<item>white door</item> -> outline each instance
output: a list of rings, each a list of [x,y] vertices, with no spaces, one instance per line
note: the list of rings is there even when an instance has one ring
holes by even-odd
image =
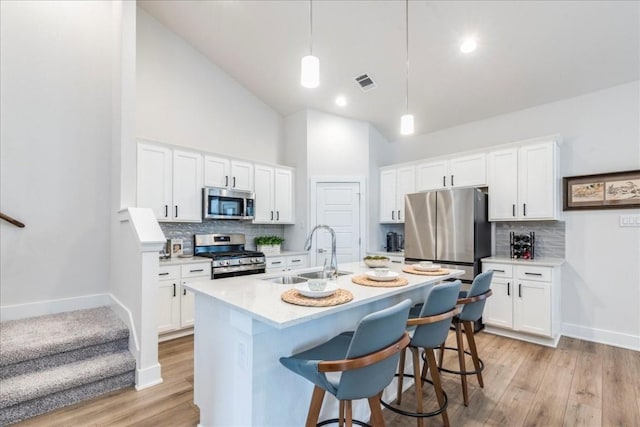
[[[510,148],[489,153],[488,158],[489,216],[489,221],[512,220],[517,219],[518,213],[517,205],[518,193],[518,152],[516,148]]]
[[[137,157],[137,207],[152,208],[155,215],[158,220],[171,220],[172,192],[172,155],[171,150],[165,147],[145,144],[138,144]]]
[[[448,160],[443,160],[427,163],[419,164],[416,169],[417,178],[416,191],[420,192],[421,191],[434,190],[447,187],[450,184],[447,175],[449,175],[449,164]]]
[[[519,280],[515,291],[515,310],[516,316],[514,324],[516,330],[549,337],[551,336],[551,302],[550,283],[545,283]]]
[[[202,155],[196,153],[174,150],[173,155],[173,205],[171,211],[171,215],[175,221],[188,221],[193,222],[202,220],[202,189],[203,185],[202,168]]]
[[[294,223],[293,191],[293,174],[292,170],[276,168],[274,175],[274,198],[275,220],[280,223]]]
[[[252,163],[234,160],[231,160],[231,176],[229,185],[231,189],[250,191],[254,190],[253,184],[254,180],[254,167]]]
[[[411,166],[409,167],[399,168],[397,171],[396,200],[395,207],[396,205],[396,218],[397,222],[404,222],[405,215],[404,208],[405,210],[404,199],[406,194],[410,194],[415,192],[415,168]]]
[[[491,297],[487,299],[482,318],[485,324],[512,329],[513,327],[513,291],[514,287],[511,279],[496,278],[491,281],[491,288],[493,293]]]
[[[483,153],[473,155],[450,159],[450,185],[453,187],[459,187],[482,186],[486,185],[486,155]]]
[[[518,165],[519,170],[518,189],[519,211],[521,219],[530,220],[555,218],[556,184],[554,180],[555,172],[554,142],[525,146],[520,149]]]
[[[318,182],[316,186],[316,224],[325,224],[331,227],[336,233],[336,248],[338,267],[342,263],[358,261],[361,257],[360,241],[360,184],[355,182],[334,183],[330,182]],[[331,256],[331,234],[325,230],[317,230],[314,237],[315,250],[312,254],[315,265],[323,266],[326,258],[326,265],[330,266]],[[312,223],[311,227],[316,226]]]
[[[209,187],[229,187],[230,163],[228,159],[206,155],[204,158],[204,186]]]

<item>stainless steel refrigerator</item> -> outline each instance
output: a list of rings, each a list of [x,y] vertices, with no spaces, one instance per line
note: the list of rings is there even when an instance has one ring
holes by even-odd
[[[491,228],[488,219],[487,194],[479,189],[467,188],[409,194],[405,196],[405,224],[404,228],[405,238],[405,262],[410,263],[424,260],[428,260],[447,265],[447,267],[465,270],[465,274],[460,279],[465,283],[471,283],[474,277],[481,272],[480,259],[491,255]]]

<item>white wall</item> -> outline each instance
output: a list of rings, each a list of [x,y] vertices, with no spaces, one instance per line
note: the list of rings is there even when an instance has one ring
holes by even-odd
[[[283,117],[251,93],[176,34],[170,31],[142,9],[137,9],[137,95],[136,136],[144,138],[252,160],[274,163],[282,163],[283,131]]]
[[[460,126],[394,143],[394,155],[387,163],[396,163],[505,143],[551,134],[560,133],[564,139],[560,151],[560,177],[627,170],[640,169],[640,82],[634,82],[589,94]],[[563,329],[566,334],[640,349],[640,228],[619,228],[619,215],[624,214],[639,214],[640,210],[625,210],[565,212],[563,218],[566,223],[566,263],[563,269],[562,300]]]
[[[284,226],[285,248],[291,250],[303,250],[305,240],[308,232],[309,216],[309,183],[307,169],[307,110],[302,110],[285,118],[284,123],[285,145],[284,149],[285,155],[283,161],[288,165],[295,165],[296,169],[295,173],[294,190],[295,225]]]
[[[26,228],[19,229],[5,222],[0,223],[0,298],[2,307],[39,301],[106,293],[109,285],[110,146],[112,126],[111,113],[111,75],[112,17],[111,2],[3,2],[1,6],[0,45],[0,129],[1,149],[0,210],[26,223]]]
[[[368,249],[373,250],[380,250],[384,242],[382,229],[378,220],[380,217],[380,190],[379,167],[387,163],[392,154],[393,148],[377,129],[370,125],[369,128],[369,191],[368,207],[370,220],[368,226]]]

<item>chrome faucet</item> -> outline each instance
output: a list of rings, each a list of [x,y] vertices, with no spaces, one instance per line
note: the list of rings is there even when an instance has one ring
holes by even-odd
[[[312,238],[315,231],[319,229],[323,229],[328,230],[331,234],[332,243],[331,250],[331,256],[330,273],[332,278],[337,277],[338,270],[336,248],[336,236],[334,230],[330,226],[321,224],[315,226],[311,231],[305,243],[304,249],[308,251],[311,247],[312,243]]]

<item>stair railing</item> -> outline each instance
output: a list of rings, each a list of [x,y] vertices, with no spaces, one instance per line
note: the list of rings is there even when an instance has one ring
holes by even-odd
[[[11,217],[0,212],[0,219],[2,219],[20,228],[24,228],[25,226],[25,224]]]

